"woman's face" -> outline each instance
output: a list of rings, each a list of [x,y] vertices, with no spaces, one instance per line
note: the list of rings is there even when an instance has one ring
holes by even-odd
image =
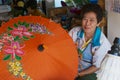
[[[93,12],[89,12],[85,14],[82,20],[82,27],[85,33],[87,34],[94,33],[94,32],[96,28],[97,25],[98,27],[99,23],[97,23],[97,17],[95,13]]]

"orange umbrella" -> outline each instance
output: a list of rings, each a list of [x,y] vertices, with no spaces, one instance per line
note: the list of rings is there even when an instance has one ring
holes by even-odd
[[[78,61],[78,56],[76,48],[72,40],[65,30],[63,30],[61,26],[50,20],[42,17],[34,16],[23,16],[19,17],[12,19],[0,27],[0,73],[0,80],[24,80],[22,79],[29,80],[74,80],[75,76],[77,75]]]

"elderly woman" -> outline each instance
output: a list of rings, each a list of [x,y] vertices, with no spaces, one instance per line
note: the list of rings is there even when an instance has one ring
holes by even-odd
[[[88,5],[84,5],[81,10],[81,16],[82,26],[80,27],[74,27],[69,33],[76,45],[78,50],[79,55],[79,59],[78,74],[75,80],[95,80],[97,79],[96,75],[97,71],[100,67],[101,63],[108,51],[109,49],[110,51],[111,45],[108,40],[103,33],[100,28],[101,27],[98,27],[103,17],[103,12],[101,7],[97,4],[86,4]]]

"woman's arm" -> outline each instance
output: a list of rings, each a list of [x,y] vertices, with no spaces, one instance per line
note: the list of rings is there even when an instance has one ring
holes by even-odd
[[[89,67],[89,68],[82,71],[78,73],[78,76],[82,76],[96,72],[99,68],[95,67],[96,66],[93,66]]]

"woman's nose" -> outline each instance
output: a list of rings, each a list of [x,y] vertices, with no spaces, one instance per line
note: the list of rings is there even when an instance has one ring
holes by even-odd
[[[86,20],[86,25],[89,25],[90,23],[90,21],[88,20]]]

